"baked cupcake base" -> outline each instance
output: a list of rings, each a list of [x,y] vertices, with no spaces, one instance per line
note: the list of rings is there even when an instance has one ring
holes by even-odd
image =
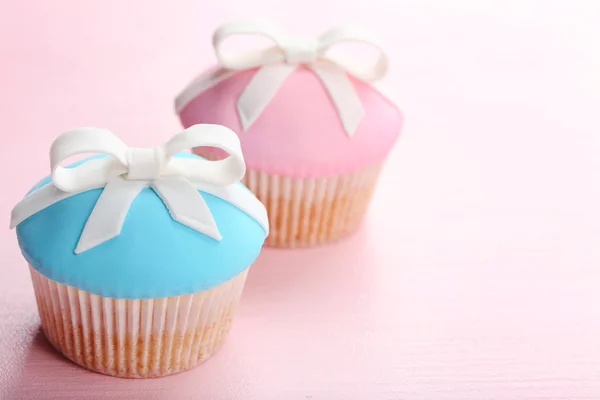
[[[30,266],[31,274],[43,330],[50,343],[67,358],[88,369],[108,375],[131,378],[141,378],[158,377],[185,371],[205,361],[217,351],[231,327],[232,317],[240,299],[247,275],[248,268],[229,281],[209,290],[196,293],[165,298],[136,300],[101,297],[48,279]]]

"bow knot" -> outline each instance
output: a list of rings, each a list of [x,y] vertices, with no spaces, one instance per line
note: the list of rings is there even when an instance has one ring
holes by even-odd
[[[129,148],[126,153],[128,167],[128,171],[125,177],[126,179],[137,180],[155,180],[160,177],[164,171],[167,161],[163,150],[160,146],[153,148]]]
[[[286,64],[313,64],[321,55],[319,49],[319,43],[316,39],[304,38],[300,38],[296,39],[290,39],[283,49]]]
[[[227,201],[244,211],[262,225],[268,235],[268,221],[265,208],[247,189],[237,184],[245,175],[245,166],[238,137],[235,133],[226,127],[215,125],[194,125],[173,137],[163,145],[155,148],[129,148],[110,131],[93,128],[83,128],[63,133],[54,142],[51,148],[52,183],[30,193],[13,209],[11,223],[12,228],[36,213],[57,202],[86,191],[99,188],[104,188],[84,227],[75,251],[80,253],[119,235],[130,207],[141,191],[148,187],[152,188],[163,202],[174,220],[216,240],[221,240],[221,235],[210,210],[199,190],[204,191]],[[228,153],[229,157],[215,162],[197,158],[173,157],[179,152],[202,146],[216,147]],[[68,169],[59,165],[68,158],[91,152],[99,153],[106,156],[92,159]]]

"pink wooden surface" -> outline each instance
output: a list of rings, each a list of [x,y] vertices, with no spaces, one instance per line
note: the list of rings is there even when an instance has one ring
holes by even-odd
[[[447,1],[345,0],[304,1],[283,6],[279,0],[164,1],[26,1],[5,2],[0,13],[0,120],[2,124],[0,209],[7,227],[10,208],[35,180],[48,172],[47,148],[55,135],[73,126],[92,125],[107,127],[137,145],[151,145],[180,130],[172,109],[172,98],[194,74],[213,61],[208,36],[220,20],[263,14],[315,32],[332,22],[357,22],[376,28],[387,41],[394,64],[388,82],[408,117],[404,136],[392,154],[363,229],[355,237],[329,247],[303,251],[265,250],[251,273],[243,301],[227,344],[215,358],[191,372],[163,379],[139,381],[114,379],[85,371],[58,356],[43,339],[27,272],[12,231],[0,230],[0,399],[325,399],[461,399],[600,399],[600,212],[600,168],[598,6],[573,1],[561,7],[540,1]]]

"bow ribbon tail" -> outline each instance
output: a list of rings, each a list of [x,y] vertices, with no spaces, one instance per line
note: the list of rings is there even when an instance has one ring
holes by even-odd
[[[235,75],[237,71],[220,68],[214,68],[198,76],[191,82],[188,85],[175,99],[175,110],[178,115],[181,112],[185,106],[189,104],[199,94],[204,92],[222,82],[225,81]]]
[[[313,70],[325,87],[329,95],[337,110],[344,129],[349,137],[353,135],[365,114],[364,108],[353,84],[350,80],[348,75],[342,67],[332,63],[321,62],[312,66]]]
[[[48,184],[30,193],[20,202],[14,207],[11,214],[10,229],[12,229],[28,218],[32,215],[41,211],[50,206],[71,196],[72,193],[61,191],[51,184]]]
[[[237,107],[240,120],[244,132],[253,124],[273,98],[283,83],[296,68],[296,65],[284,64],[271,64],[259,68],[241,94],[238,100]]]
[[[247,214],[251,216],[264,228],[268,237],[269,230],[268,215],[265,207],[245,186],[236,184],[224,186],[212,185],[200,182],[193,182],[193,184],[196,189],[222,199],[243,211]]]
[[[173,176],[156,180],[152,183],[152,187],[162,200],[166,206],[172,218],[176,221],[210,237],[216,240],[221,240],[222,237],[218,229],[211,212],[203,197],[198,191],[186,178],[179,176]]]
[[[119,176],[110,180],[106,185],[102,193],[96,203],[88,219],[75,249],[75,253],[79,254],[100,244],[119,235],[122,229],[124,221],[132,203],[139,194],[149,184],[145,181],[127,180]]]

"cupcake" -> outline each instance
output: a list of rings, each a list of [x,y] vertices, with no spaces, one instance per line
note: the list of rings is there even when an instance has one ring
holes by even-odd
[[[372,86],[373,82],[382,78],[387,71],[387,59],[377,42],[364,32],[348,28],[335,28],[314,39],[295,38],[269,25],[256,22],[234,22],[219,27],[214,34],[213,43],[219,64],[202,74],[188,85],[176,99],[176,111],[184,127],[199,123],[214,123],[227,126],[239,134],[249,171],[243,181],[267,207],[272,231],[265,243],[279,247],[311,246],[333,241],[355,231],[363,220],[386,157],[399,136],[404,119],[395,104]],[[349,42],[358,42],[372,47],[378,54],[373,64],[359,65],[339,55],[339,51]],[[263,37],[272,42],[272,47],[240,52],[228,51],[230,39],[247,35]],[[211,160],[223,157],[218,150],[200,147],[193,151]],[[364,59],[365,53],[355,54],[353,58]]]
[[[147,149],[129,148],[109,130],[84,128],[64,133],[55,140],[50,151],[52,175],[42,180],[13,208],[11,226],[15,227],[21,251],[29,266],[43,330],[50,343],[67,358],[88,369],[110,375],[135,378],[158,377],[186,370],[209,358],[221,345],[230,328],[233,315],[241,295],[249,268],[258,255],[269,230],[266,209],[250,191],[239,182],[246,170],[238,138],[230,129],[215,125],[195,125],[178,134],[162,146]],[[228,153],[228,157],[218,161],[210,161],[188,153],[179,153],[196,146],[212,146]],[[76,155],[100,153],[64,168],[60,165]]]

